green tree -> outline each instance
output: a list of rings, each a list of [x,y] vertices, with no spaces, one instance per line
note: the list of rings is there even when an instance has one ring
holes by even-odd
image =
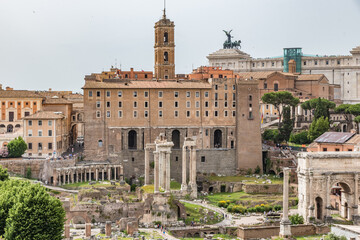
[[[275,92],[265,93],[261,99],[262,99],[263,103],[270,104],[272,104],[278,112],[279,114],[279,121],[278,126],[280,129],[280,126],[283,114],[283,110],[285,106],[289,106],[294,107],[298,105],[299,103],[299,99],[294,97],[293,96],[290,92],[284,91],[277,91],[279,92]]]
[[[0,164],[0,181],[4,181],[9,179],[9,176],[6,168],[3,168]]]
[[[308,131],[301,131],[303,132],[296,133],[292,133],[290,137],[289,141],[297,144],[308,144],[312,142],[310,140],[309,142],[308,135]]]
[[[330,109],[334,109],[336,106],[337,105],[333,102],[326,99],[322,99],[319,97],[320,98],[311,99],[301,104],[302,109],[308,110],[310,111],[314,110],[314,119],[317,119],[323,116],[325,118],[331,119],[330,118]]]
[[[26,187],[21,189],[18,193],[15,201],[9,212],[8,218],[6,220],[6,224],[4,237],[8,240],[19,240],[48,239],[60,240],[64,238],[62,237],[65,219],[65,211],[62,206],[62,203],[57,199],[49,195],[45,189],[45,188],[37,184],[31,184]]]
[[[347,127],[348,125],[350,130],[352,127],[352,115],[348,112],[348,108],[352,105],[350,104],[342,104],[338,106],[337,106],[334,110],[335,113],[339,114],[343,114],[343,116],[347,123]]]
[[[316,120],[314,119],[310,126],[308,133],[308,138],[311,142],[328,130],[330,126],[328,119],[329,118],[320,117],[320,118]]]
[[[23,155],[27,149],[27,145],[23,139],[22,137],[18,137],[11,141],[9,143],[7,146],[9,153],[9,157],[21,157],[22,153]]]
[[[264,140],[274,141],[272,142],[276,143],[280,143],[281,142],[280,138],[280,134],[278,129],[266,129],[263,134],[263,136],[262,134]]]
[[[355,116],[355,120],[359,115],[360,117],[360,104],[353,104],[355,105],[350,105],[347,109],[346,111],[350,114]],[[355,127],[358,134],[359,132],[359,126],[358,122],[354,121],[356,122]]]
[[[279,128],[280,136],[280,141],[289,141],[290,136],[293,129],[293,121],[291,118],[291,114],[290,107],[286,106],[283,110],[283,121],[281,127]]]

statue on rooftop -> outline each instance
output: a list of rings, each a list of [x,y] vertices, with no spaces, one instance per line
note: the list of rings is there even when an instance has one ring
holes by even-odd
[[[227,40],[224,42],[223,47],[225,49],[240,48],[241,50],[241,40],[236,41],[232,42],[231,38],[233,38],[233,36],[231,36],[231,34],[232,30],[228,31],[223,30],[225,33],[227,37]]]

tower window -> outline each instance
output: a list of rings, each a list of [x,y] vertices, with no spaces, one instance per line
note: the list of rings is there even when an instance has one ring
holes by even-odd
[[[164,43],[168,43],[168,34],[166,31],[164,34]]]
[[[167,62],[168,62],[168,52],[164,52],[164,61]]]

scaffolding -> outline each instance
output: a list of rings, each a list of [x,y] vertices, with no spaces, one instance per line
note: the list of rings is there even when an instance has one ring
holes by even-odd
[[[289,72],[289,67],[288,63],[292,58],[296,63],[296,71],[297,73],[301,73],[301,69],[302,65],[301,65],[303,53],[302,55],[302,48],[284,48],[284,58],[283,56],[284,62],[284,72]]]

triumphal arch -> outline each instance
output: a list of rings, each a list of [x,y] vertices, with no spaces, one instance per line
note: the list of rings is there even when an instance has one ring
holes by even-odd
[[[319,221],[324,222],[331,222],[332,219],[331,214],[339,214],[345,219],[352,220],[356,223],[360,223],[359,211],[358,207],[359,203],[359,185],[360,163],[360,152],[309,152],[298,154],[298,169],[297,167],[298,181],[299,213],[309,222]]]

